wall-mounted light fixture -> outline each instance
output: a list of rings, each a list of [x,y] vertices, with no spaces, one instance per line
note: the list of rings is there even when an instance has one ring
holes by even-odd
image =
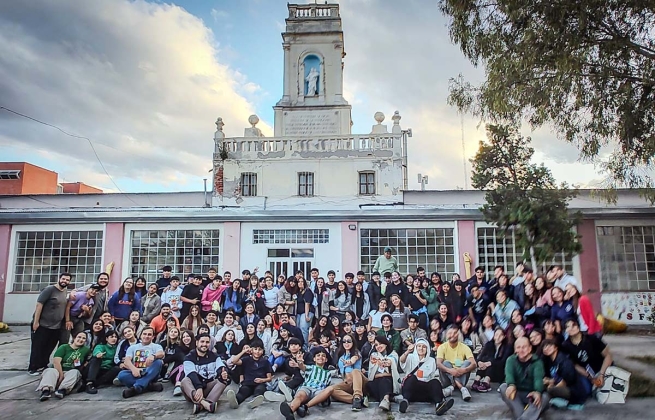
[[[357,225],[355,224],[351,224],[348,226],[349,230],[354,231],[357,229]]]

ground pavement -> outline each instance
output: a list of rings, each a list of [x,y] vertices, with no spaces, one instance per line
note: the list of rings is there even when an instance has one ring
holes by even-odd
[[[101,388],[96,396],[80,393],[68,396],[63,400],[52,399],[46,402],[38,402],[39,394],[35,391],[39,378],[27,375],[26,370],[29,351],[29,333],[27,327],[13,327],[14,332],[0,335],[0,418],[69,419],[90,419],[96,420],[123,419],[135,420],[208,418],[213,416],[206,413],[195,416],[191,415],[191,406],[181,397],[172,397],[172,385],[166,384],[163,393],[149,393],[125,401],[121,396],[121,387]],[[412,404],[406,414],[397,412],[397,405],[392,405],[392,412],[384,413],[374,404],[358,413],[351,412],[348,404],[332,403],[330,408],[312,408],[307,419],[402,420],[435,418],[433,406],[423,403]],[[623,405],[610,405],[602,406],[594,402],[588,403],[583,412],[549,410],[546,419],[571,420],[577,419],[614,420],[620,417],[628,419],[641,419],[652,418],[652,410],[655,406],[655,399],[634,399]],[[455,396],[455,406],[441,419],[474,419],[489,420],[510,419],[509,413],[496,391],[485,394],[473,393],[473,401],[468,403],[463,402],[459,394]],[[623,359],[632,354],[655,354],[655,337],[614,336],[606,338],[618,358]],[[217,415],[224,419],[254,419],[281,420],[277,403],[265,403],[252,411],[244,405],[235,410],[228,408],[225,398],[221,398]],[[639,363],[630,366],[647,375],[652,374],[655,381],[655,369]]]

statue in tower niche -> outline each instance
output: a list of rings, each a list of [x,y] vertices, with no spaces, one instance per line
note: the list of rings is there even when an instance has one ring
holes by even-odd
[[[310,70],[310,71],[305,80],[306,80],[308,84],[306,96],[314,96],[318,95],[318,81],[319,73],[314,66]]]

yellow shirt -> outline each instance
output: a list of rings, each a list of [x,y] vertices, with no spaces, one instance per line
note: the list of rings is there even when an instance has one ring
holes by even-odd
[[[440,345],[437,350],[437,359],[442,359],[445,361],[449,361],[453,366],[458,367],[465,361],[473,357],[472,350],[465,344],[459,341],[455,348],[452,348],[450,344],[446,342]]]

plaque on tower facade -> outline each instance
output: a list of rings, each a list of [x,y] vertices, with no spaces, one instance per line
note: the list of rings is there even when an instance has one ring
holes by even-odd
[[[289,111],[284,113],[283,122],[283,136],[306,136],[329,135],[335,135],[340,134],[339,114],[334,110],[327,110],[323,111],[319,110],[300,110],[296,111]]]

